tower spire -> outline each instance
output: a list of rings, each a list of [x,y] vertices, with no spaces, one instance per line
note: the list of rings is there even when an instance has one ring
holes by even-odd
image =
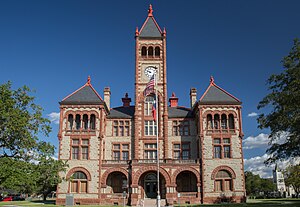
[[[152,12],[153,13],[152,5],[150,3],[148,11],[148,17],[152,17],[153,16]]]

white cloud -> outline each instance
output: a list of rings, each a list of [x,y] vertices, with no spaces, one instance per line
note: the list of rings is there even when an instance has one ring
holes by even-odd
[[[253,173],[253,174],[257,174],[261,176],[259,177],[266,178],[270,178],[274,175],[272,175],[272,170],[274,170],[275,166],[275,164],[272,164],[268,166],[265,165],[264,162],[266,160],[271,156],[267,154],[264,154],[264,155],[251,158],[247,159],[244,159],[244,167],[245,171],[249,171]],[[290,165],[294,165],[300,163],[300,158],[294,158],[288,160],[277,162],[278,168],[282,170],[289,166]]]
[[[247,149],[262,148],[266,148],[268,146],[269,138],[268,140],[269,135],[267,134],[262,133],[258,135],[254,137],[255,136],[250,136],[243,140],[243,149]]]
[[[247,150],[248,149],[263,148],[267,148],[271,140],[270,138],[269,140],[269,134],[260,133],[260,134],[254,137],[255,136],[250,136],[243,140],[243,149]],[[281,132],[276,135],[276,139],[273,140],[272,143],[276,143],[281,144],[285,143],[286,140],[289,134],[290,133],[285,132]]]
[[[269,155],[265,154],[264,155],[251,158],[247,159],[244,159],[244,167],[245,171],[249,171],[253,173],[253,174],[257,174],[264,178],[268,178],[272,177],[272,169],[274,169],[274,164],[267,166],[263,162],[269,158]]]
[[[59,124],[60,113],[54,112],[51,113],[46,115],[49,117],[50,121],[56,124]]]
[[[252,112],[248,114],[248,117],[256,117],[258,114],[256,112]]]

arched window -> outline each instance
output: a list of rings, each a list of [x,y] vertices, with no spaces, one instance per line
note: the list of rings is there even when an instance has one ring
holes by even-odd
[[[87,130],[88,128],[88,116],[89,115],[85,114],[83,116],[83,126],[84,130]]]
[[[70,185],[71,185],[70,190],[71,193],[86,193],[87,191],[87,178],[86,174],[80,171],[78,171],[74,173],[71,178]]]
[[[141,54],[142,56],[146,56],[147,54],[147,49],[144,45],[141,50]]]
[[[160,47],[155,47],[155,57],[159,57],[160,55]]]
[[[234,118],[233,114],[229,114],[229,129],[235,129],[235,127],[234,124],[235,126],[234,122]]]
[[[230,173],[228,171],[224,170],[219,170],[221,171],[218,171],[215,177],[215,191],[219,192],[224,191],[232,191],[232,177]]]
[[[68,117],[68,129],[71,130],[73,129],[73,123],[74,119],[72,114],[69,114]]]
[[[153,57],[153,47],[151,45],[148,49],[148,57]]]
[[[207,129],[210,130],[213,128],[212,116],[213,115],[209,114],[207,116]]]
[[[221,117],[221,128],[223,129],[227,129],[227,118],[226,114],[222,114]]]
[[[219,129],[220,128],[219,124],[220,126],[220,118],[219,114],[215,114],[214,117],[214,129]]]
[[[155,100],[154,96],[148,96],[145,98],[144,111],[144,115],[146,116],[150,116],[152,115],[152,111],[153,105],[155,101]]]
[[[78,114],[76,114],[75,122],[76,124],[76,130],[79,130],[81,128],[81,124],[80,115]]]
[[[95,128],[95,126],[96,118],[94,114],[91,114],[90,119],[90,129],[94,130]]]

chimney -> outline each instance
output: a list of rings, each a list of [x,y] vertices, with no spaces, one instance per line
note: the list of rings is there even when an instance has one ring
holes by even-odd
[[[171,97],[169,98],[170,106],[173,107],[177,107],[178,105],[178,99],[175,94],[174,92],[173,92]]]
[[[191,88],[190,91],[190,101],[191,107],[192,109],[195,104],[197,100],[197,89],[195,88]]]
[[[111,94],[110,89],[109,87],[105,87],[104,90],[104,100],[108,108],[109,111],[110,109],[110,98]]]
[[[130,106],[131,98],[128,98],[128,93],[125,93],[125,97],[123,99],[122,97],[123,106],[125,107],[129,107]]]

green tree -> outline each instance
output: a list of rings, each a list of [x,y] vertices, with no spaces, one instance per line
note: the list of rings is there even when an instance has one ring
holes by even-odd
[[[12,190],[19,193],[32,193],[36,191],[36,178],[35,165],[32,163],[8,157],[5,157],[0,159],[0,167],[1,165],[0,174],[0,187],[6,189]]]
[[[276,190],[276,187],[272,180],[268,179],[262,178],[258,175],[255,175],[251,172],[247,171],[246,173],[245,171],[245,176],[246,192],[248,196],[257,196],[262,192],[264,192],[264,195],[266,195],[270,192],[272,192]]]
[[[275,75],[271,75],[267,82],[271,93],[262,99],[258,105],[258,109],[264,108],[271,109],[268,114],[261,113],[258,118],[259,128],[270,128],[271,132],[269,136],[270,140],[270,147],[267,151],[271,156],[265,163],[271,163],[276,161],[300,156],[300,106],[300,43],[298,39],[296,39],[292,48],[288,56],[284,57],[283,61],[282,61],[284,69],[282,73]],[[283,143],[277,142],[282,133],[287,134],[287,138]]]
[[[63,178],[59,176],[59,172],[65,171],[67,166],[68,166],[66,162],[59,160],[54,159],[53,156],[55,151],[53,146],[50,143],[42,142],[39,145],[39,150],[38,163],[35,168],[36,176],[37,176],[36,180],[37,190],[36,192],[43,195],[44,202],[45,201],[48,194],[52,191],[56,189],[57,184],[61,182]]]
[[[298,196],[299,196],[300,190],[300,164],[293,166],[288,166],[284,173],[285,177],[285,183],[288,185],[292,185],[297,195]]]
[[[42,108],[34,103],[34,97],[30,95],[31,91],[26,85],[16,90],[11,89],[11,81],[0,86],[0,187],[12,190],[21,193],[30,193],[34,192],[43,194],[45,199],[48,194],[61,180],[58,173],[66,169],[67,164],[53,158],[55,151],[54,146],[49,143],[39,140],[38,136],[43,134],[47,137],[51,130],[49,120],[42,117]]]
[[[8,82],[0,86],[0,158],[7,157],[21,158],[23,159],[31,153],[37,146],[38,134],[41,133],[47,136],[51,130],[50,125],[50,121],[47,119],[42,117],[42,108],[34,103],[34,97],[29,94],[31,91],[26,85],[16,90],[11,89],[11,82]]]

